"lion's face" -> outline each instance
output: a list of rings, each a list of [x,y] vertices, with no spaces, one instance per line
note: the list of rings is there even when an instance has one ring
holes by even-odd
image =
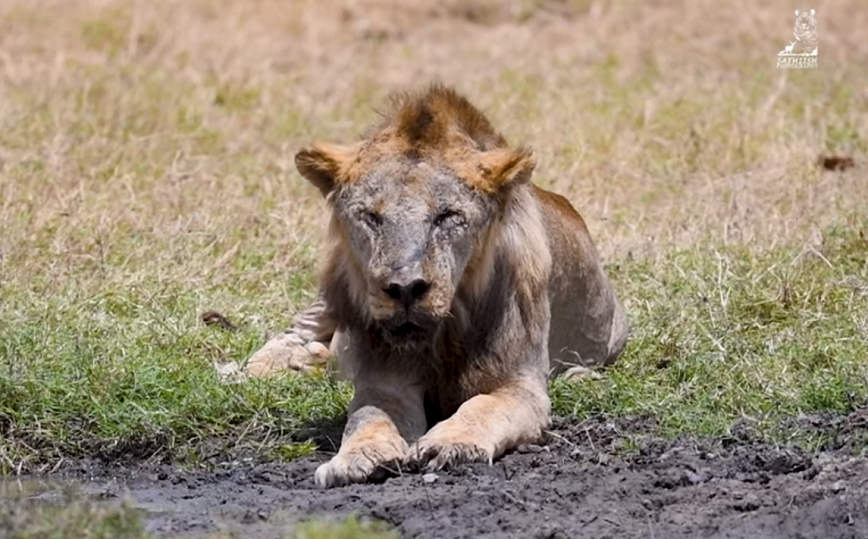
[[[803,35],[814,31],[818,25],[814,14],[814,10],[806,11],[801,11],[796,10],[796,17],[795,30],[797,35]]]
[[[456,291],[480,238],[484,236],[497,211],[497,198],[474,189],[448,169],[420,160],[397,158],[380,163],[361,178],[335,193],[334,209],[365,278],[367,309],[373,319],[389,338],[399,341],[419,340],[430,334],[449,313]]]
[[[410,94],[396,95],[390,113],[362,142],[349,146],[315,144],[298,152],[295,159],[299,172],[322,192],[333,210],[332,244],[323,281],[328,291],[350,305],[333,307],[346,324],[378,331],[395,346],[426,340],[451,313],[456,296],[477,295],[493,272],[490,232],[503,223],[515,187],[529,182],[535,163],[529,148],[510,148],[479,111],[454,91],[436,86],[419,99]]]

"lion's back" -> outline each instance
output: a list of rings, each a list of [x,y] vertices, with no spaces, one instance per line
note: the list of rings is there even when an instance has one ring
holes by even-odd
[[[611,363],[618,357],[626,341],[628,329],[623,309],[615,297],[604,271],[598,254],[584,220],[565,197],[534,186],[534,194],[540,206],[551,253],[552,263],[549,291],[551,317],[549,343],[551,366],[554,376],[572,367],[592,367]]]

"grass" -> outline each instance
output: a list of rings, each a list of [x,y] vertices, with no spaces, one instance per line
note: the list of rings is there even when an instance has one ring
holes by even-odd
[[[744,246],[724,248],[707,246],[674,251],[658,262],[640,261],[613,268],[615,278],[628,295],[634,325],[632,344],[621,361],[602,378],[573,383],[554,381],[553,400],[557,413],[583,416],[653,414],[666,435],[693,433],[713,435],[726,434],[734,421],[744,419],[770,436],[786,436],[794,433],[775,430],[788,418],[815,411],[848,412],[865,404],[868,397],[868,369],[864,361],[868,351],[868,243],[858,231],[835,229],[825,234],[820,248],[777,248],[764,252]]]
[[[821,31],[819,70],[776,72],[774,58],[792,32],[791,4],[780,0],[758,6],[701,1],[601,4],[580,1],[452,2],[369,3],[187,0],[148,2],[14,1],[1,5],[0,128],[0,474],[46,472],[78,457],[165,459],[190,466],[208,465],[218,459],[290,459],[315,451],[308,427],[341,416],[352,389],[325,379],[290,377],[225,386],[215,377],[213,363],[244,359],[312,299],[325,221],[319,196],[293,169],[292,153],[315,139],[350,141],[375,117],[374,108],[390,91],[436,79],[455,85],[483,108],[510,140],[532,144],[540,161],[535,181],[568,196],[585,216],[632,321],[633,335],[625,356],[599,380],[552,384],[555,411],[565,415],[654,413],[665,433],[722,434],[737,420],[748,420],[772,437],[791,436],[779,428],[792,415],[820,411],[844,412],[865,404],[868,386],[868,203],[864,173],[868,147],[868,72],[864,71],[868,16],[856,0],[830,0],[818,14]],[[853,157],[856,167],[840,172],[823,171],[815,165],[820,153]],[[198,315],[213,308],[242,327],[231,333],[200,324]]]
[[[43,500],[29,498],[19,493],[0,497],[0,536],[9,539],[64,539],[74,537],[86,537],[90,539],[151,539],[155,536],[146,532],[142,522],[144,513],[124,502],[112,505],[94,502],[70,489],[63,492],[55,503],[48,503]],[[397,535],[383,522],[350,517],[340,521],[328,521],[320,519],[312,519],[298,524],[280,536],[280,539],[397,539]],[[236,535],[212,535],[207,539],[235,539]]]
[[[0,534],[10,539],[63,539],[69,537],[87,537],[95,539],[143,539],[147,537],[140,522],[139,511],[129,507],[110,508],[94,504],[70,492],[65,494],[59,504],[54,504],[29,500],[16,496],[3,496],[0,501]]]
[[[600,379],[577,383],[555,382],[552,393],[557,413],[578,415],[654,413],[667,433],[722,434],[737,419],[750,418],[767,430],[789,416],[820,410],[845,412],[865,403],[868,392],[868,318],[868,242],[854,229],[831,230],[817,249],[783,247],[762,251],[743,246],[725,248],[705,246],[672,251],[658,260],[633,260],[608,267],[632,316],[633,336],[625,356]],[[341,415],[352,392],[348,385],[316,377],[293,377],[226,385],[216,376],[212,362],[247,356],[262,340],[253,328],[233,333],[200,325],[197,316],[200,306],[193,294],[169,290],[157,297],[130,290],[81,299],[58,297],[30,312],[30,296],[6,295],[5,307],[18,315],[0,331],[5,359],[0,384],[0,409],[5,435],[0,445],[4,473],[49,469],[62,458],[101,456],[112,460],[129,455],[143,459],[169,457],[191,465],[208,464],[214,456],[264,459],[285,458],[309,453],[315,447],[296,434],[303,426]]]

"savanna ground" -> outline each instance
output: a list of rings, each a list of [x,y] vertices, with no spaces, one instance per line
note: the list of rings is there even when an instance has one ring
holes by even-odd
[[[0,536],[17,538],[182,536],[297,537],[609,537],[868,537],[868,361],[868,68],[868,12],[859,0],[830,0],[810,6],[789,2],[519,0],[514,2],[471,1],[7,0],[0,3],[0,475]],[[556,419],[549,445],[507,456],[493,468],[472,465],[428,483],[416,476],[322,492],[312,486],[312,470],[334,450],[351,387],[322,377],[287,377],[236,384],[221,384],[213,365],[244,359],[312,299],[326,215],[318,193],[293,170],[292,154],[312,140],[352,141],[389,92],[433,80],[454,85],[487,113],[509,140],[533,145],[539,161],[535,182],[564,194],[584,213],[632,322],[632,339],[621,361],[597,378],[551,386]],[[775,70],[776,54],[792,40],[793,9],[817,8],[820,38],[818,70]],[[199,315],[217,309],[239,327],[235,332],[204,324]],[[820,156],[844,157],[844,171],[817,166]]]

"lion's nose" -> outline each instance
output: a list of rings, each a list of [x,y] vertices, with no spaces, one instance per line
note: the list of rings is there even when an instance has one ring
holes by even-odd
[[[391,298],[403,304],[406,309],[422,299],[428,291],[430,287],[430,283],[422,279],[415,279],[409,282],[391,282],[388,286],[384,288],[385,293]]]

